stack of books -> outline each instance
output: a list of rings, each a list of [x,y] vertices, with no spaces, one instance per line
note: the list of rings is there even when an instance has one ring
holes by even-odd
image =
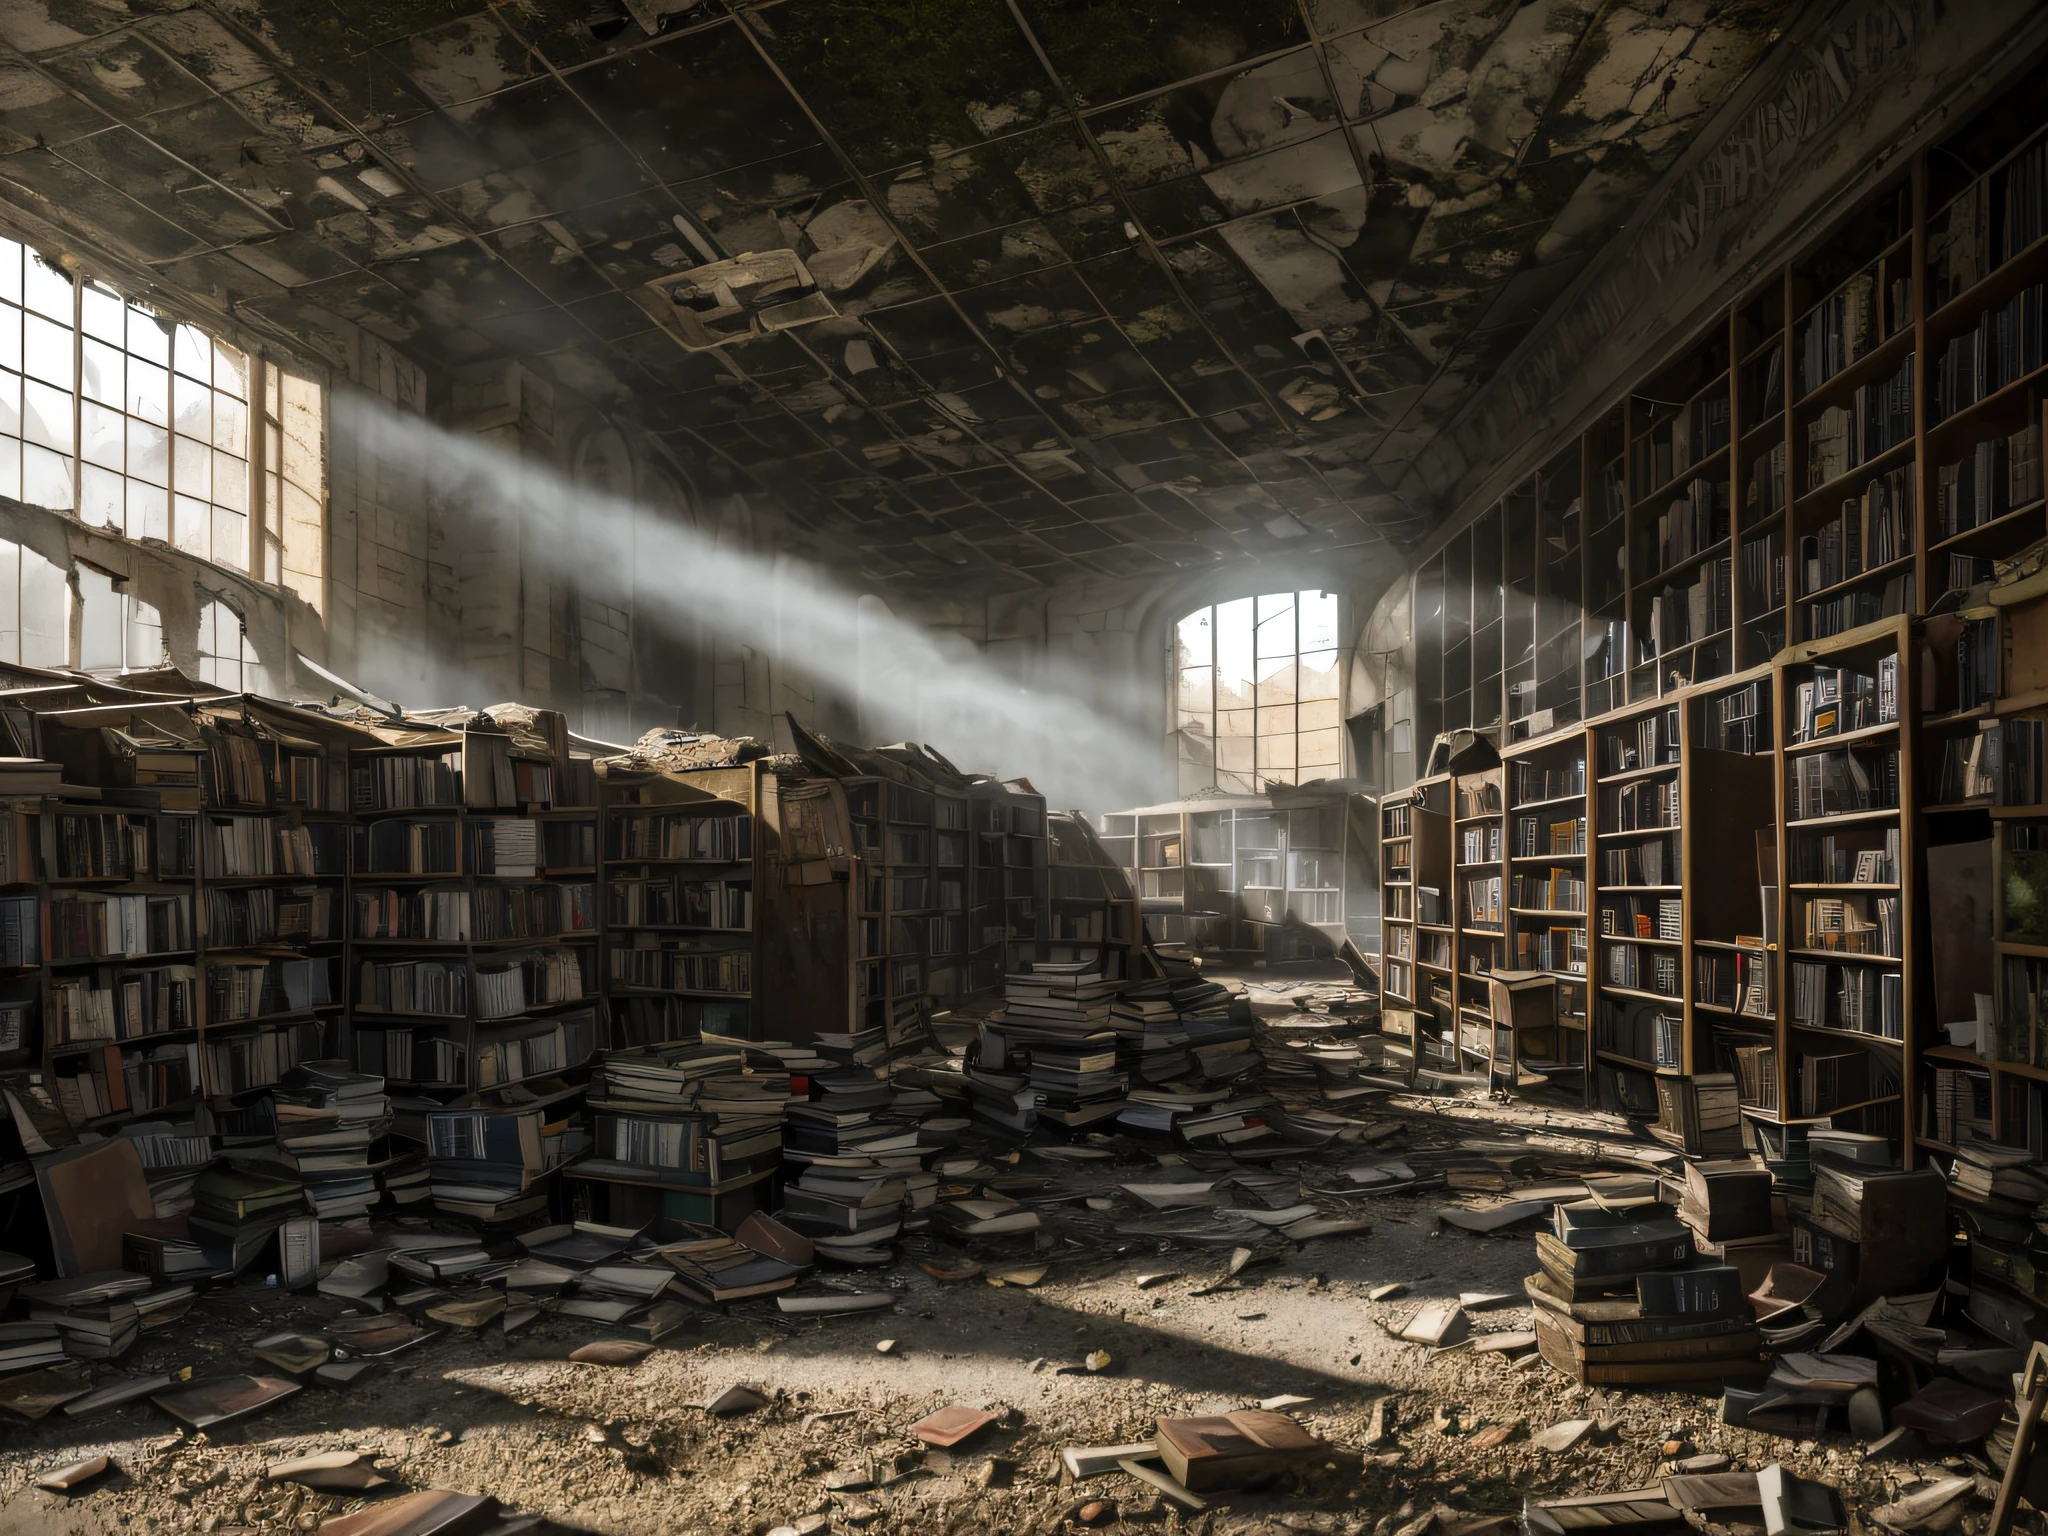
[[[234,1167],[216,1167],[199,1176],[194,1188],[194,1204],[188,1222],[191,1239],[197,1242],[216,1271],[241,1272],[271,1246],[274,1236],[289,1217],[306,1209],[305,1189],[298,1177]]]
[[[1575,1299],[1565,1294],[1547,1265],[1543,1273],[1525,1280],[1525,1289],[1532,1303],[1539,1351],[1546,1361],[1581,1384],[1639,1384],[1708,1381],[1762,1374],[1755,1318],[1734,1266],[1660,1270],[1633,1275],[1632,1294]]]
[[[550,1104],[543,1102],[518,1106],[468,1105],[428,1113],[426,1122],[429,1185],[435,1209],[495,1225],[529,1219],[546,1211],[548,1202],[547,1180],[562,1162],[566,1123],[550,1119]]]
[[[304,1185],[306,1200],[317,1216],[330,1220],[366,1216],[379,1195],[371,1149],[388,1135],[392,1118],[383,1078],[355,1071],[343,1060],[317,1060],[290,1067],[270,1096],[277,1131],[272,1146],[235,1149],[228,1158],[232,1165],[249,1172],[296,1179]]]
[[[81,1359],[110,1360],[118,1358],[134,1345],[144,1325],[140,1305],[155,1287],[150,1276],[116,1270],[40,1282],[23,1287],[21,1295],[29,1304],[29,1323],[58,1330],[64,1354]],[[194,1294],[190,1286],[181,1286],[151,1310],[159,1317],[174,1306],[179,1313],[189,1306]]]
[[[850,1264],[887,1261],[889,1244],[901,1233],[909,1190],[904,1180],[880,1170],[847,1169],[814,1164],[785,1190],[780,1222],[811,1239],[819,1257]]]
[[[593,1156],[579,1166],[579,1175],[619,1181],[724,1191],[762,1182],[779,1163],[783,1138],[782,1115],[791,1091],[787,1073],[748,1071],[746,1051],[684,1042],[615,1053],[595,1073],[588,1098],[593,1118]]]
[[[784,1224],[754,1215],[741,1223],[732,1237],[711,1229],[695,1232],[678,1242],[664,1244],[657,1252],[676,1272],[671,1288],[688,1300],[707,1306],[787,1291],[807,1272],[814,1254],[812,1244]]]
[[[1592,1200],[1560,1204],[1553,1211],[1553,1230],[1536,1234],[1536,1247],[1541,1274],[1530,1283],[1561,1302],[1571,1303],[1633,1292],[1637,1276],[1644,1271],[1679,1269],[1690,1264],[1694,1255],[1693,1235],[1668,1204],[1652,1203],[1610,1209]]]
[[[2033,1221],[2036,1210],[2048,1202],[2048,1163],[2038,1159],[2030,1150],[1978,1140],[1966,1140],[1959,1145],[1949,1175],[1950,1200],[1974,1210],[2016,1223]]]
[[[1028,1087],[1037,1095],[1037,1115],[1074,1130],[1120,1115],[1125,1105],[1129,1078],[1118,1070],[1118,1036],[1105,1031],[1070,1040],[1036,1042],[1029,1047]]]

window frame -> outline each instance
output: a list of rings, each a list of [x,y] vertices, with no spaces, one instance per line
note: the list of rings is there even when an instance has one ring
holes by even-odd
[[[16,445],[15,498],[30,506],[68,516],[82,525],[134,541],[155,536],[185,556],[270,586],[284,587],[282,563],[269,558],[282,544],[283,528],[269,526],[275,509],[265,501],[271,478],[266,456],[270,380],[300,377],[262,353],[185,321],[165,318],[106,282],[45,260],[32,245],[0,234],[0,261],[7,246],[19,252],[20,281],[0,296],[22,319],[13,372],[22,382],[21,418],[7,435]],[[28,384],[46,385],[31,372],[28,316],[50,326],[61,323],[30,298],[31,274],[37,264],[68,287],[69,367],[69,447],[59,456],[68,462],[69,505],[34,500],[28,496],[26,447],[38,447],[27,422]],[[181,439],[199,443],[180,427],[180,388],[206,391],[208,487],[198,498],[180,490]],[[123,433],[122,467],[116,470],[87,458],[85,432],[88,399],[99,410],[119,418]],[[220,395],[235,398],[234,389],[219,382],[223,351],[242,361],[240,451],[219,445],[215,417]],[[118,404],[98,399],[87,390],[87,341],[119,353],[124,373]],[[164,371],[163,423],[136,412],[125,371],[137,358]],[[88,469],[120,479],[123,499],[119,524],[86,519]],[[130,467],[130,444],[135,423],[161,431],[163,441],[162,484]],[[86,329],[88,291],[119,305],[125,322],[120,345]],[[131,527],[130,485],[145,485],[162,494],[161,526]],[[165,328],[162,364],[134,349],[132,326],[138,318]],[[242,518],[240,563],[223,557],[215,542],[224,518]],[[189,343],[186,331],[208,348],[208,378],[203,382],[180,364]],[[239,462],[240,507],[214,491],[223,462]],[[183,543],[179,516],[181,495],[204,516],[203,535]],[[327,389],[310,376],[303,381],[319,390],[324,429]],[[317,499],[325,522],[324,461]],[[189,546],[203,541],[204,553]]]
[[[1172,771],[1177,798],[1208,789],[1255,795],[1270,786],[1302,783],[1304,736],[1328,737],[1335,753],[1305,766],[1326,776],[1342,776],[1347,746],[1343,732],[1343,698],[1347,680],[1342,663],[1350,648],[1343,643],[1345,598],[1329,588],[1307,588],[1212,601],[1188,610],[1172,625],[1166,646]],[[1225,608],[1244,608],[1250,627],[1246,638],[1249,696],[1240,709],[1227,711],[1221,708]],[[1303,652],[1303,614],[1310,598],[1329,605],[1333,615],[1330,645]],[[1248,716],[1251,734],[1229,733],[1227,739],[1248,742],[1249,764],[1239,769],[1224,767],[1222,717],[1227,713]],[[1302,695],[1302,663],[1306,657],[1328,656],[1333,692],[1306,699]],[[1181,639],[1185,626],[1207,614],[1208,660],[1183,663]],[[1260,702],[1267,682],[1260,669],[1269,664],[1290,668],[1294,679],[1287,702]],[[1209,760],[1206,767],[1190,758],[1184,746],[1194,734],[1184,722],[1191,715],[1206,715]],[[1186,702],[1185,674],[1207,670],[1207,707]],[[1290,646],[1283,654],[1260,634],[1283,616],[1277,607],[1284,603]],[[1301,726],[1304,706],[1333,704],[1334,720],[1305,732]],[[1285,713],[1290,723],[1284,730],[1267,730],[1264,719]]]

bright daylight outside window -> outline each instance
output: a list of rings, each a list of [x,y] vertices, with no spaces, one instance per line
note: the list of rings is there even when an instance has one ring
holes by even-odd
[[[1246,598],[1198,609],[1178,622],[1174,662],[1177,703],[1178,788],[1183,795],[1207,787],[1250,792],[1272,783],[1297,783],[1337,776],[1341,770],[1337,595],[1308,590]]]
[[[321,388],[183,324],[172,324],[90,280],[73,281],[16,242],[0,239],[0,495],[74,514],[81,521],[138,539],[158,538],[197,558],[291,587],[317,609],[323,608],[323,474]],[[71,624],[72,592],[59,569],[19,546],[0,540],[0,659],[34,665],[152,665],[162,657],[155,610],[122,594],[115,618],[97,612],[104,577],[83,576],[79,590],[89,610]],[[201,624],[201,661],[253,684],[255,662],[231,610],[218,620],[210,607]],[[82,629],[73,656],[72,628]]]

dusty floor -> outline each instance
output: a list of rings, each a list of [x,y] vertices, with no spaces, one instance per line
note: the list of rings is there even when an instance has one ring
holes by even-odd
[[[431,1341],[340,1393],[314,1388],[235,1429],[188,1437],[146,1404],[95,1419],[0,1423],[0,1536],[58,1536],[58,1532],[307,1530],[352,1502],[260,1481],[263,1463],[317,1449],[374,1451],[400,1488],[444,1487],[495,1494],[505,1505],[602,1532],[766,1532],[780,1525],[882,1532],[1058,1531],[1078,1502],[1112,1499],[1124,1529],[1397,1531],[1441,1505],[1465,1514],[1515,1514],[1526,1495],[1641,1486],[1654,1480],[1667,1438],[1753,1468],[1775,1461],[1840,1486],[1853,1509],[1872,1509],[1921,1467],[1867,1465],[1847,1435],[1797,1442],[1720,1426],[1712,1398],[1686,1391],[1586,1391],[1545,1368],[1467,1349],[1435,1356],[1388,1335],[1423,1298],[1519,1290],[1534,1261],[1527,1231],[1482,1238],[1435,1225],[1440,1189],[1353,1202],[1374,1224],[1369,1236],[1316,1240],[1212,1295],[1192,1294],[1222,1277],[1230,1249],[1126,1238],[1054,1267],[1036,1288],[936,1282],[913,1261],[958,1257],[933,1238],[910,1238],[895,1266],[854,1278],[897,1292],[893,1312],[794,1325],[761,1301],[703,1317],[629,1370],[566,1362],[570,1349],[616,1331],[550,1316],[507,1338],[494,1327]],[[1056,1470],[1059,1447],[1146,1439],[1157,1416],[1232,1408],[1282,1393],[1311,1399],[1293,1410],[1341,1452],[1307,1482],[1216,1498],[1207,1514],[1184,1516],[1125,1474],[1063,1486]],[[121,1369],[243,1370],[245,1344],[287,1322],[317,1326],[343,1304],[246,1286],[209,1295],[168,1336],[149,1335]],[[1476,1145],[1500,1134],[1492,1110],[1400,1098],[1373,1112],[1408,1125],[1391,1146]],[[1000,1423],[952,1453],[923,1451],[904,1427],[952,1401],[1008,1410]],[[24,1487],[33,1472],[105,1451],[121,1473],[68,1504]],[[1610,1437],[1556,1457],[1532,1447],[1529,1435],[1567,1417],[1615,1420]],[[696,1407],[737,1382],[772,1394],[768,1409],[720,1420]],[[1475,1312],[1479,1331],[1528,1326],[1526,1306]],[[1515,1426],[1506,1442],[1481,1451],[1474,1437],[1490,1425]],[[1354,1148],[1317,1154],[1304,1171],[1359,1160]],[[1398,1280],[1408,1294],[1373,1304],[1368,1290]],[[1079,1368],[1094,1349],[1112,1356],[1100,1375]],[[1140,1288],[1137,1278],[1171,1271],[1182,1277]],[[1376,1411],[1391,1435],[1368,1444]]]

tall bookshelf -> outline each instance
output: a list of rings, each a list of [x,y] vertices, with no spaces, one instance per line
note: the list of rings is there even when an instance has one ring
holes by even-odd
[[[1984,605],[1961,610],[1937,637],[1936,662],[1947,662],[1953,632],[1953,694],[1946,667],[1934,673],[1943,686],[1940,713],[1922,723],[1923,814],[1929,825],[1926,877],[1932,898],[1952,914],[1931,937],[1933,1018],[1943,1035],[1920,1054],[1914,1105],[1916,1140],[1929,1154],[1946,1157],[1966,1135],[1986,1136],[2048,1156],[2048,865],[2048,784],[2043,778],[2044,745],[2048,745],[2048,583],[2038,557],[2015,569]],[[1989,996],[1991,1015],[1978,1026],[1977,999]],[[1987,917],[1981,934],[1972,933],[1969,918],[1980,910]]]
[[[757,825],[764,775],[758,764],[683,772],[643,769],[615,759],[598,765],[598,865],[605,896],[602,927],[606,1044],[613,1049],[687,1039],[705,1031],[744,1039],[756,1037],[758,899],[763,845]]]
[[[377,730],[378,742],[349,753],[350,800],[355,812],[350,858],[350,1016],[356,1064],[408,1092],[441,1095],[508,1088],[587,1065],[601,1046],[598,882],[581,862],[554,866],[551,856],[580,860],[590,851],[586,839],[543,830],[579,822],[544,820],[559,781],[554,753],[481,717]]]
[[[345,811],[346,747],[337,733],[282,731],[280,718],[256,701],[238,697],[201,703],[195,708],[202,743],[198,922],[202,1065],[208,1095],[218,1105],[236,1105],[277,1082],[284,1071],[299,1061],[330,1055],[340,1046],[346,1014],[345,926],[348,824]]]
[[[1457,973],[1453,982],[1454,1055],[1446,1064],[1448,1075],[1491,1077],[1496,1056],[1488,977],[1506,967],[1506,887],[1503,875],[1505,843],[1502,768],[1453,775],[1451,835],[1454,893],[1450,917],[1456,928]]]
[[[1655,1074],[1685,1072],[1684,901],[1686,819],[1683,813],[1682,710],[1660,702],[1616,712],[1593,722],[1590,734],[1588,867],[1591,959],[1589,992],[1599,1101],[1608,1108],[1636,1115],[1656,1114]]]
[[[1687,1035],[1683,1055],[1690,1070],[1734,1074],[1744,1112],[1779,1120],[1778,1064],[1785,1058],[1779,1042],[1776,969],[1778,920],[1775,672],[1766,664],[1700,689],[1684,701],[1682,771],[1687,865],[1684,940]]]
[[[1401,1067],[1412,1077],[1415,1061],[1419,947],[1417,943],[1414,868],[1417,832],[1417,804],[1411,794],[1385,797],[1379,807],[1381,898],[1381,1033]]]
[[[1092,971],[1107,976],[1136,977],[1141,929],[1137,902],[1126,871],[1113,860],[1084,815],[1056,811],[1047,818],[1050,890],[1044,958],[1055,963],[1085,963]]]
[[[858,894],[863,1019],[866,1026],[901,1029],[928,1009],[931,920],[935,912],[933,857],[933,794],[930,789],[888,778],[867,776],[846,779],[846,792],[859,865]]]
[[[1916,1053],[1923,1043],[1920,838],[1915,835],[1921,634],[1913,620],[1897,617],[1789,648],[1780,658],[1775,679],[1779,770],[1779,904],[1782,1115],[1787,1119],[1823,1119],[1892,1139],[1909,1162],[1914,1158],[1905,1108],[1916,1101]]]
[[[1407,951],[1414,956],[1404,975],[1405,989],[1384,988],[1392,1009],[1383,1006],[1383,1031],[1407,1042],[1409,1077],[1414,1082],[1423,1071],[1455,1064],[1452,991],[1458,972],[1451,814],[1452,784],[1449,774],[1424,778],[1383,806],[1382,870],[1404,872],[1382,891],[1382,956]],[[1445,1034],[1450,1031],[1451,1055],[1446,1055]]]
[[[95,805],[84,786],[16,808],[8,819],[27,859],[13,858],[8,896],[32,942],[9,986],[9,997],[30,1004],[41,1024],[45,1080],[72,1127],[105,1132],[138,1117],[191,1112],[213,1089],[205,1071],[206,1013],[196,915],[200,900],[192,817]],[[115,909],[139,904],[148,909],[140,932],[121,921]]]
[[[969,968],[970,934],[969,892],[973,862],[973,835],[970,827],[971,799],[965,790],[934,789],[932,801],[932,913],[929,923],[927,983],[935,1008],[950,1007],[954,1001],[975,990]]]
[[[2048,391],[2048,143],[2032,93],[2024,87],[1956,119],[1934,142],[1871,160],[1876,169],[1855,208],[1753,284],[1629,385],[1578,437],[1552,445],[1545,468],[1476,508],[1411,573],[1417,738],[1505,721],[1505,743],[1543,734],[1524,646],[1527,610],[1552,599],[1538,633],[1561,637],[1577,626],[1580,664],[1574,684],[1550,683],[1551,724],[1599,716],[1769,663],[1788,645],[1829,638],[1886,618],[1941,612],[2006,558],[2048,533],[2041,450]],[[1545,521],[1573,479],[1581,511],[1575,535]],[[1577,578],[1556,566],[1577,551]]]
[[[1587,737],[1583,729],[1564,729],[1503,753],[1506,837],[1505,860],[1506,964],[1511,970],[1544,972],[1556,982],[1556,1023],[1549,1039],[1514,1042],[1514,1057],[1551,1082],[1575,1083],[1582,1095],[1590,1086],[1588,891]]]
[[[1314,784],[1274,787],[1264,794],[1210,796],[1103,815],[1100,842],[1131,879],[1152,939],[1205,951],[1257,954],[1272,962],[1325,957],[1351,938],[1368,941],[1375,922],[1372,863],[1379,853],[1369,798],[1348,789]]]

